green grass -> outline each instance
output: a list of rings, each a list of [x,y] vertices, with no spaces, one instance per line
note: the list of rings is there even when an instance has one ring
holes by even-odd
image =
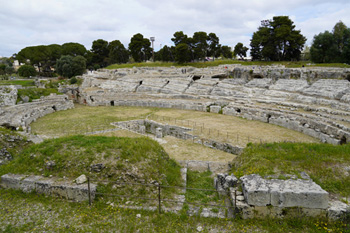
[[[238,157],[233,166],[232,171],[235,175],[239,177],[250,174],[259,174],[263,176],[272,175],[283,177],[287,174],[292,174],[300,176],[300,172],[305,172],[318,184],[327,191],[334,194],[339,194],[346,197],[350,196],[350,180],[345,170],[345,166],[350,166],[350,144],[340,146],[336,146],[327,144],[288,143],[287,143],[274,143],[270,144],[263,144],[259,145],[251,144],[244,150],[243,154]]]
[[[212,173],[209,171],[205,172],[201,172],[195,171],[189,169],[187,172],[187,188],[201,189],[212,190],[216,190],[213,186],[214,182],[213,178],[211,177]],[[218,202],[219,198],[217,192],[213,191],[191,190],[187,190],[186,193],[186,201],[191,202],[198,202],[203,203]],[[224,205],[224,203],[217,203],[215,204],[220,204]]]
[[[35,86],[34,80],[0,80],[0,85],[17,85],[26,86],[24,87],[29,86]]]
[[[324,219],[318,219],[299,217],[282,219],[254,219],[250,220],[232,219],[203,218],[196,216],[184,218],[183,216],[171,213],[163,213],[159,215],[158,212],[124,209],[108,205],[102,200],[97,200],[90,208],[86,202],[82,203],[75,203],[50,197],[46,197],[34,193],[26,194],[16,191],[0,189],[0,232],[92,232],[198,232],[196,227],[201,226],[204,232],[288,232],[296,233],[305,232],[314,232],[318,233],[329,232],[350,232],[350,227],[349,223],[337,222],[330,222]],[[142,216],[140,218],[136,217],[138,213]]]
[[[47,176],[51,175],[55,177],[64,177],[74,179],[83,174],[89,175],[94,180],[108,179],[117,180],[120,176],[127,172],[132,173],[139,180],[143,179],[147,184],[152,180],[159,181],[166,185],[177,185],[181,184],[180,171],[180,167],[174,160],[170,159],[162,147],[156,142],[148,138],[125,138],[92,136],[73,136],[47,140],[40,144],[30,146],[21,153],[14,156],[14,160],[10,162],[1,168],[0,175],[8,173],[42,175]],[[90,165],[102,163],[106,166],[101,172],[91,172]],[[56,165],[53,167],[47,167],[47,161],[54,161]],[[137,182],[134,177],[127,176],[124,181],[130,181]]]
[[[40,99],[41,96],[47,96],[51,94],[51,93],[60,94],[57,89],[51,88],[30,88],[26,89],[19,89],[17,95],[18,96],[17,101],[18,102],[22,100],[21,96],[28,96],[29,98],[29,102],[33,102],[31,101],[35,99]]]
[[[296,61],[298,62],[288,61],[273,62],[267,61],[245,61],[231,60],[225,59],[227,60],[217,60],[210,62],[198,62],[181,64],[173,62],[153,62],[155,63],[150,62],[136,63],[118,64],[114,64],[105,68],[110,69],[130,68],[137,67],[172,67],[170,66],[178,67],[189,66],[198,68],[202,68],[215,66],[229,64],[253,65],[257,66],[278,65],[283,65],[289,68],[296,68],[304,66],[307,67],[333,67],[346,68],[350,68],[350,65],[345,64],[341,63],[323,63],[308,65],[311,61]]]

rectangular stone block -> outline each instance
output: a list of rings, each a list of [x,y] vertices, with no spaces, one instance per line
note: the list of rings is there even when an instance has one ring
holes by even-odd
[[[328,206],[328,192],[324,191],[319,185],[310,180],[300,180],[302,179],[295,180],[291,179],[287,180],[279,180],[273,179],[268,181],[271,194],[271,205],[281,207],[299,207],[321,209],[326,209]]]
[[[270,205],[271,201],[269,189],[268,184],[265,179],[261,178],[259,175],[253,174],[252,175],[248,175],[241,177],[242,183],[243,192],[245,199],[249,205],[259,206],[263,206]]]
[[[1,186],[5,188],[14,189],[20,189],[21,187],[21,181],[26,177],[23,175],[10,174],[6,174],[2,176],[1,177]]]

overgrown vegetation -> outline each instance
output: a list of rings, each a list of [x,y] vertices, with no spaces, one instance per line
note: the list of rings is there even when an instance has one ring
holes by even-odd
[[[23,99],[26,95],[29,99],[28,103],[29,102],[31,102],[35,99],[40,99],[40,97],[50,95],[51,93],[60,94],[57,89],[51,88],[30,88],[26,89],[18,89],[18,94],[17,92],[18,99],[17,97],[17,102],[25,100]]]
[[[191,202],[208,203],[212,203],[218,205],[225,205],[222,202],[218,203],[219,199],[217,192],[213,191],[209,191],[210,190],[214,190],[213,184],[214,180],[210,171],[202,172],[194,171],[190,169],[188,169],[187,174],[187,188],[200,189],[208,190],[208,191],[198,190],[192,190],[190,189],[186,191],[186,201]]]
[[[334,194],[339,194],[346,197],[350,196],[350,181],[348,172],[345,169],[346,166],[350,166],[350,145],[335,146],[328,144],[285,143],[274,143],[270,144],[251,144],[244,150],[243,154],[238,157],[233,166],[232,171],[235,175],[239,177],[250,174],[259,174],[263,176],[273,175],[282,178],[289,174],[295,175],[300,177],[300,172],[305,172],[318,184],[325,190]]]

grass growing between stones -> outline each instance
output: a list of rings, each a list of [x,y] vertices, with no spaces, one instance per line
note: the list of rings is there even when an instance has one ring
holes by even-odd
[[[263,176],[272,175],[282,178],[289,174],[300,176],[300,172],[305,172],[318,184],[327,191],[333,194],[339,194],[344,197],[350,197],[350,180],[349,171],[345,170],[350,166],[350,144],[337,146],[326,144],[285,143],[272,143],[259,145],[251,144],[244,150],[243,154],[238,157],[233,166],[232,172],[239,177],[243,175],[254,174],[259,174]]]
[[[153,181],[158,181],[165,185],[181,185],[180,167],[174,160],[170,159],[162,147],[156,142],[147,138],[126,138],[91,136],[79,136],[73,136],[47,140],[40,144],[32,145],[27,148],[20,154],[15,155],[12,161],[1,167],[0,175],[8,173],[41,175],[72,179],[76,178],[82,174],[89,176],[93,180],[112,180],[121,182],[144,183],[149,183]],[[92,165],[103,164],[104,168],[99,171],[92,170]]]
[[[211,175],[213,174],[209,171],[205,172],[194,171],[190,169],[187,172],[187,188],[202,189],[211,190],[215,190],[213,187],[214,181],[213,177]],[[224,200],[220,201],[220,199],[217,192],[213,191],[191,190],[187,190],[186,193],[186,201],[191,202],[210,203],[218,205],[225,205]]]
[[[327,220],[298,217],[281,220],[277,219],[248,220],[234,219],[203,218],[196,216],[190,217],[185,214],[181,214],[163,213],[159,215],[158,212],[137,210],[131,210],[119,208],[115,206],[107,205],[104,200],[99,200],[89,207],[87,203],[73,203],[62,200],[35,194],[26,194],[16,191],[6,190],[0,189],[0,231],[9,233],[26,232],[198,232],[198,227],[202,227],[202,232],[296,232],[350,232],[350,225],[340,222],[328,222]]]

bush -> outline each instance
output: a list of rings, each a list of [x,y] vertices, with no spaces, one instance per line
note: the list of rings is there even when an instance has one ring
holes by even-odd
[[[34,67],[30,65],[25,65],[21,66],[18,70],[18,74],[23,77],[26,77],[35,76],[37,73]]]
[[[70,84],[76,84],[78,81],[76,77],[72,77],[70,80]]]

